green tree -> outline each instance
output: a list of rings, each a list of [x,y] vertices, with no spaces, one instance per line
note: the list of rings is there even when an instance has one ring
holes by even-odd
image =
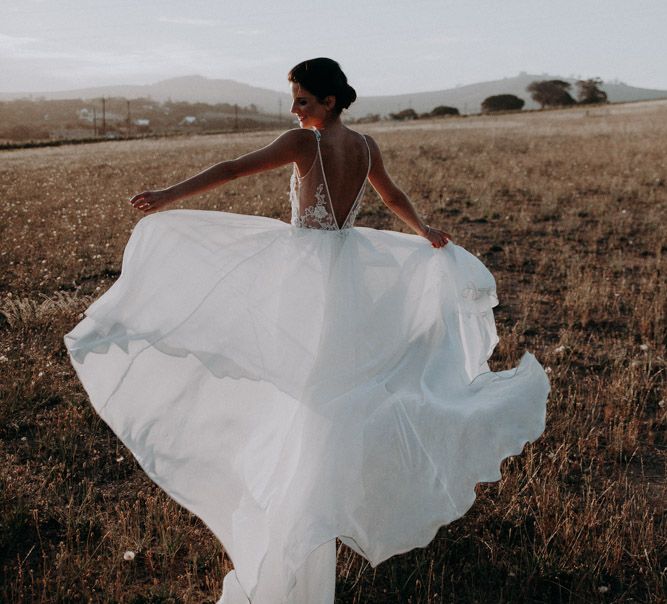
[[[459,110],[453,107],[440,105],[435,107],[430,113],[431,116],[435,117],[451,115],[459,115]]]
[[[599,78],[592,78],[585,80],[580,80],[576,82],[577,90],[577,97],[580,104],[596,104],[608,102],[606,92],[600,89],[603,83],[603,81]]]
[[[409,108],[400,111],[396,113],[390,113],[389,116],[391,119],[400,121],[405,120],[411,120],[418,119],[418,115],[414,109]]]
[[[571,87],[571,83],[560,80],[544,80],[542,81],[535,81],[528,85],[526,89],[531,95],[532,99],[539,104],[543,108],[550,106],[568,106],[577,104],[568,91]]]
[[[482,113],[487,113],[501,111],[510,111],[521,110],[526,102],[522,99],[512,94],[503,94],[499,95],[494,95],[486,98],[481,105]]]

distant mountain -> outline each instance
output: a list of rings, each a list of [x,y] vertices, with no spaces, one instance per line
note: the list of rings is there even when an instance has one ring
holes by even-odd
[[[431,111],[435,106],[442,105],[456,107],[462,113],[480,113],[482,101],[490,96],[498,94],[513,94],[526,101],[525,109],[536,109],[540,106],[533,102],[525,88],[533,81],[558,79],[570,82],[573,88],[572,96],[576,96],[576,79],[544,74],[533,74],[521,73],[514,77],[478,83],[445,90],[388,96],[379,96],[361,98],[353,105],[354,111],[349,112],[355,116],[362,116],[370,113],[387,114],[411,107],[419,113]],[[656,90],[633,87],[622,83],[604,83],[602,88],[607,94],[610,102],[624,102],[667,98],[667,90]]]
[[[23,98],[42,98],[50,100],[75,99],[98,99],[102,97],[120,97],[128,99],[149,98],[161,102],[170,100],[175,101],[198,102],[213,104],[220,103],[238,104],[242,106],[256,105],[261,112],[277,114],[281,109],[286,115],[292,102],[289,94],[252,86],[228,79],[211,79],[197,75],[166,79],[150,85],[124,85],[106,86],[51,92],[13,93],[0,93],[0,100],[9,100]]]
[[[158,101],[172,100],[177,101],[238,104],[242,106],[256,105],[261,112],[276,114],[280,111],[285,115],[290,111],[291,99],[287,93],[252,86],[232,80],[207,78],[195,75],[168,79],[149,85],[121,85],[54,92],[32,93],[0,93],[0,100],[23,98],[69,99],[76,98],[89,99],[112,96],[131,99],[148,97]],[[412,108],[419,113],[429,111],[440,104],[458,108],[461,113],[478,113],[483,99],[496,94],[513,94],[525,100],[527,109],[538,107],[530,98],[525,88],[534,80],[559,79],[571,82],[574,87],[577,80],[554,75],[521,73],[514,77],[478,83],[445,90],[397,95],[360,97],[349,111],[351,117],[360,117],[370,114],[386,115],[407,108]],[[667,90],[656,90],[633,87],[622,83],[615,82],[602,85],[612,103],[667,98]]]

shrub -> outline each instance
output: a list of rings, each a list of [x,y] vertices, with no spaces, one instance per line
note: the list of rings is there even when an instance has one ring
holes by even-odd
[[[499,95],[495,95],[488,97],[483,101],[481,106],[482,110],[482,113],[486,113],[500,111],[508,111],[521,110],[526,102],[522,99],[512,94],[503,94]]]
[[[357,119],[353,121],[356,123],[371,123],[380,121],[381,117],[379,114],[375,114],[369,113],[362,117],[357,118]]]
[[[409,108],[400,111],[397,113],[390,113],[389,116],[391,119],[400,121],[405,120],[411,120],[418,119],[418,115],[414,109]]]
[[[436,107],[431,111],[430,115],[435,117],[451,115],[459,115],[459,110],[453,107],[441,105]]]

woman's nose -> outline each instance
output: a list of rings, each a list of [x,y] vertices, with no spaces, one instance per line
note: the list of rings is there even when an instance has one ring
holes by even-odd
[[[296,113],[296,104],[297,103],[293,102],[290,109],[290,112],[294,114]]]

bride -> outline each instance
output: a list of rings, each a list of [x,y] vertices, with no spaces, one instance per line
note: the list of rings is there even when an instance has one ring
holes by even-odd
[[[337,62],[321,57],[300,63],[288,73],[299,128],[288,131],[264,148],[214,166],[164,190],[140,192],[129,203],[148,216],[136,225],[124,254],[121,278],[86,311],[86,317],[64,338],[73,363],[96,411],[132,452],[148,475],[176,501],[201,518],[222,543],[235,568],[224,578],[222,604],[333,604],[337,538],[376,565],[389,557],[429,543],[440,527],[462,516],[473,504],[477,482],[498,480],[500,462],[542,434],[549,386],[543,367],[527,352],[516,369],[492,373],[486,363],[497,342],[492,310],[497,303],[494,278],[478,259],[453,243],[448,232],[426,225],[386,171],[377,142],[346,127],[339,116],[357,97]],[[159,211],[169,204],[241,177],[293,163],[290,192],[292,225],[271,218],[192,210]],[[354,226],[368,180],[383,200],[418,236]]]

